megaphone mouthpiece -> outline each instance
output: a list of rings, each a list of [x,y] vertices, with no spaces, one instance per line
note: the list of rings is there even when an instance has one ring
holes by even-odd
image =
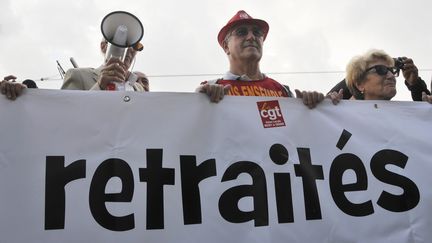
[[[122,25],[118,26],[112,40],[110,41],[109,42],[114,45],[116,45],[122,47],[126,45],[127,43],[127,34],[128,30],[126,26]]]

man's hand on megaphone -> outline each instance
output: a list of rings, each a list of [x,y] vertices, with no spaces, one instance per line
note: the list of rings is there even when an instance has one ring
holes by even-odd
[[[102,90],[106,89],[108,84],[114,82],[118,82],[120,83],[125,82],[126,78],[127,71],[127,67],[125,65],[119,58],[114,58],[114,57],[109,59],[102,69],[97,82],[98,82],[99,86]]]

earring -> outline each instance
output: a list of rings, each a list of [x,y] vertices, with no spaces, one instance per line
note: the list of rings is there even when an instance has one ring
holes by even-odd
[[[360,91],[359,99],[362,100],[364,100],[364,90]]]

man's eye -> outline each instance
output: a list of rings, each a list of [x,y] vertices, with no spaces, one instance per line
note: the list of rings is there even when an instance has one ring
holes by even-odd
[[[259,36],[263,36],[263,32],[261,30],[257,29],[255,30],[253,30],[253,34],[256,36],[261,37]]]
[[[247,35],[247,31],[248,33],[247,29],[243,28],[239,28],[237,31],[237,35],[242,36]]]

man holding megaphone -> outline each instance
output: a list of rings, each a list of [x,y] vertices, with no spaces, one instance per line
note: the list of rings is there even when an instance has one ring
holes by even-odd
[[[144,48],[140,42],[143,36],[143,27],[138,18],[131,14],[123,11],[118,11],[108,14],[103,20],[101,26],[102,33],[104,37],[100,44],[101,52],[105,55],[104,62],[99,68],[76,68],[70,69],[66,72],[64,82],[61,89],[78,90],[127,90],[144,92],[149,90],[148,80],[145,74],[136,71],[130,72],[129,70],[133,62],[138,51],[140,51]],[[26,88],[30,88],[27,83],[23,84],[15,82],[16,76],[10,75],[0,82],[0,93],[4,95],[9,99],[13,100],[23,93]]]
[[[103,20],[101,26],[102,33],[104,37],[100,44],[101,52],[105,55],[104,62],[99,68],[76,68],[70,69],[66,72],[62,89],[81,90],[119,90],[142,91],[148,91],[148,81],[146,76],[140,72],[130,72],[129,70],[138,51],[140,51],[144,48],[140,42],[143,36],[143,28],[141,23],[138,18],[128,12],[120,11],[109,13]]]
[[[76,90],[114,90],[113,86],[114,82],[122,83],[128,80],[135,80],[135,82],[129,84],[136,91],[148,91],[148,79],[142,72],[130,72],[129,70],[138,51],[131,47],[127,49],[123,62],[119,57],[112,57],[107,60],[98,68],[76,68],[70,69],[66,72],[63,85],[62,85],[61,89]],[[100,44],[102,54],[106,55],[108,43],[104,38]]]

